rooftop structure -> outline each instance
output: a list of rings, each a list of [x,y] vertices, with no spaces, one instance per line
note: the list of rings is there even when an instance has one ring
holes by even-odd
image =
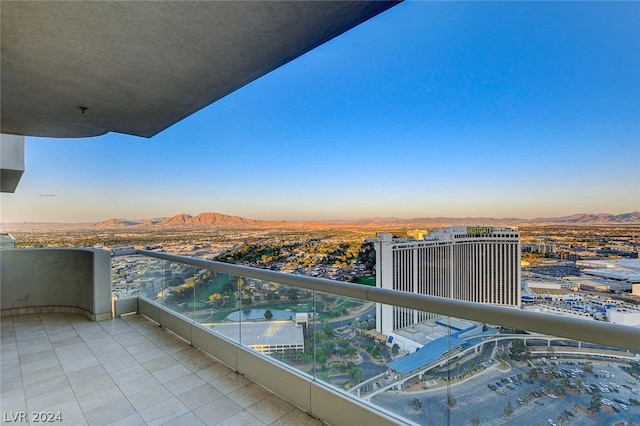
[[[284,320],[286,321],[264,321],[236,323],[222,323],[209,325],[213,330],[234,340],[241,340],[243,344],[259,351],[267,355],[277,352],[284,352],[288,350],[304,351],[304,339],[302,326],[292,321]]]
[[[611,260],[593,259],[591,260],[577,260],[576,265],[581,267],[584,274],[630,283],[640,283],[640,260],[636,259],[621,259]]]

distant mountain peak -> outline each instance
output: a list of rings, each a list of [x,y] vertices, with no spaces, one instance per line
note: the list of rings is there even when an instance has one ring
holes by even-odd
[[[590,225],[623,224],[640,224],[640,212],[634,212],[619,214],[600,213],[596,214],[586,213],[573,214],[568,216],[530,219],[509,218],[471,217],[460,217],[456,218],[446,217],[401,219],[396,217],[374,217],[355,220],[310,221],[302,222],[258,220],[228,215],[216,212],[204,212],[194,216],[184,213],[178,214],[168,218],[131,221],[122,218],[110,219],[94,224],[98,228],[118,228],[135,226],[144,227],[264,227],[295,226],[322,226],[326,225],[341,226],[425,226],[444,227],[454,225],[518,225],[535,224],[539,225],[552,224]]]
[[[125,219],[121,218],[112,218],[114,219],[109,219],[95,224],[95,227],[100,228],[115,228],[131,226],[138,225],[138,222],[129,221]]]

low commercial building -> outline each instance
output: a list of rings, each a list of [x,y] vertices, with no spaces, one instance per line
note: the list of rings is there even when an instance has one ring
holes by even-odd
[[[281,321],[260,321],[252,322],[211,324],[210,328],[216,332],[234,341],[239,341],[243,346],[247,346],[267,355],[271,355],[275,352],[283,353],[288,350],[292,350],[300,352],[304,352],[304,345],[303,326],[293,321],[287,320]]]
[[[635,310],[616,308],[618,309],[607,309],[607,317],[609,322],[619,324],[633,326],[640,326],[640,310]]]

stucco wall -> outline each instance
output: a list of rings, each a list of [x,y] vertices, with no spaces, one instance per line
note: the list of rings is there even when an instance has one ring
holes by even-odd
[[[95,320],[111,318],[111,264],[109,252],[103,250],[85,249],[10,249],[0,251],[0,305],[3,315],[9,315],[33,312],[77,312],[82,313]]]

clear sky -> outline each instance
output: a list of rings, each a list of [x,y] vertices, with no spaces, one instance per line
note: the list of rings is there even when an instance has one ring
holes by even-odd
[[[373,217],[455,217],[478,216],[534,218],[582,213],[622,213],[640,209],[640,2],[584,2],[405,2],[248,85],[150,139],[114,134],[88,139],[26,138],[26,170],[15,194],[2,194],[2,222],[36,221],[87,222],[116,218],[136,219],[215,212],[258,219],[316,220]]]

